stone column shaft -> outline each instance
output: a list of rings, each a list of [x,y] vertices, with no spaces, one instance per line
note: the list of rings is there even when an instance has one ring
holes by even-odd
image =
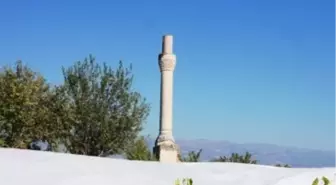
[[[158,139],[159,141],[164,140],[169,140],[174,141],[172,134],[173,114],[173,75],[176,63],[176,57],[173,53],[173,39],[171,35],[167,35],[163,37],[162,47],[162,51],[159,57],[159,64],[161,75],[161,83],[160,106],[160,131]]]
[[[160,134],[168,135],[172,135],[172,125],[173,119],[172,121],[173,115],[173,100],[172,102],[173,96],[173,71],[163,71],[161,74],[161,97],[160,126]]]
[[[175,143],[172,132],[173,118],[173,75],[176,63],[176,57],[173,53],[173,41],[171,35],[167,35],[163,37],[162,47],[162,51],[159,55],[159,64],[161,75],[161,84],[160,91],[161,89],[160,100],[160,131],[155,143],[154,152],[158,158],[162,162],[178,162],[178,147]]]

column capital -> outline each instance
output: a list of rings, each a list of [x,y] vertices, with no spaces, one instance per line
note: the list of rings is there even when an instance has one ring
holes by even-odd
[[[164,53],[159,55],[159,65],[161,73],[163,71],[174,71],[176,64],[176,56],[173,54],[164,54]]]

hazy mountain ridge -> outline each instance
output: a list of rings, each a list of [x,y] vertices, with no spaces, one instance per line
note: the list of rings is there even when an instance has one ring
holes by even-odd
[[[278,163],[285,164],[289,164],[293,167],[335,167],[335,151],[326,151],[311,149],[307,149],[274,145],[270,144],[239,144],[231,142],[225,141],[215,141],[203,139],[186,140],[184,139],[177,139],[176,141],[179,145],[181,149],[182,154],[186,154],[190,151],[197,151],[202,148],[203,150],[201,157],[201,161],[207,161],[216,157],[226,155],[230,155],[234,152],[241,153],[248,151],[253,154],[253,157],[258,160],[260,164],[272,165]],[[153,147],[155,139],[149,139],[148,143],[150,147]]]

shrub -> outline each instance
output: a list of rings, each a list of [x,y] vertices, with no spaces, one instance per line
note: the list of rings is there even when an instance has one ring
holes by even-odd
[[[192,178],[184,178],[182,179],[176,179],[175,181],[175,185],[193,185],[193,181]]]
[[[322,178],[323,184],[324,185],[330,185],[330,180],[327,178],[323,176]],[[317,178],[316,177],[312,184],[313,185],[319,185],[319,179]]]

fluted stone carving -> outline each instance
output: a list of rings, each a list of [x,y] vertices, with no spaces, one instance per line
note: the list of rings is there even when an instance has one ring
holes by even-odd
[[[166,71],[174,71],[176,63],[176,56],[173,54],[160,54],[159,57],[159,64],[160,70],[161,72]]]

